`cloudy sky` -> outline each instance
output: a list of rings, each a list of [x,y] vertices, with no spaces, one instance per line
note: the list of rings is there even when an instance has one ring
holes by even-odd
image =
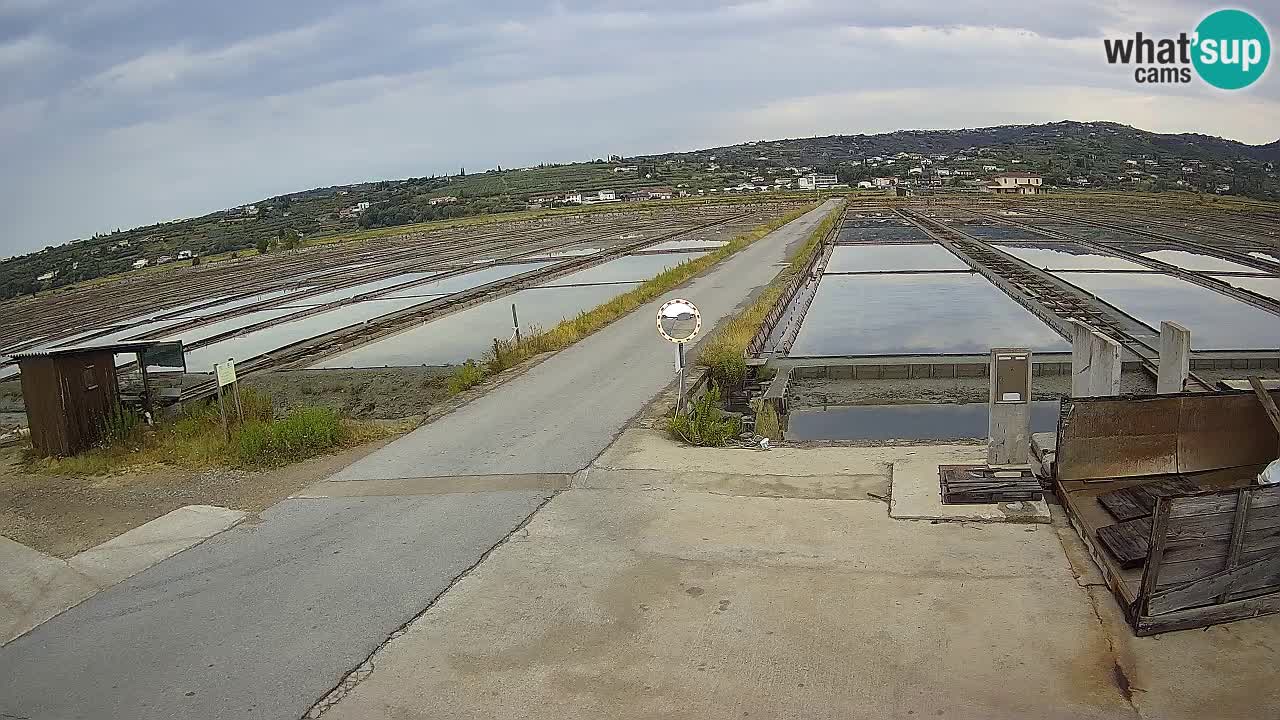
[[[443,1],[222,0],[218,2],[0,0],[0,194],[7,202],[0,224],[0,257],[101,231],[198,214],[290,191],[341,183],[553,161],[707,147],[754,139],[921,128],[948,128],[1064,120],[1113,120],[1156,131],[1197,131],[1259,144],[1276,140],[1280,125],[1280,83],[1274,70],[1248,90],[1225,94],[1202,85],[1140,86],[1128,71],[1104,63],[1101,38],[1188,31],[1217,4],[1179,0],[1040,0],[1033,2],[941,0],[652,0],[642,3],[531,0]],[[1280,15],[1274,0],[1252,0],[1251,9],[1277,34]]]

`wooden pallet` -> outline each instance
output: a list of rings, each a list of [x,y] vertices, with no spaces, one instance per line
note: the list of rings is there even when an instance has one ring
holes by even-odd
[[[1152,528],[1152,519],[1148,516],[1099,528],[1096,532],[1097,539],[1118,562],[1122,569],[1129,569],[1143,566],[1150,552],[1150,539]]]
[[[941,465],[939,470],[942,499],[944,504],[996,503],[1041,500],[1042,490],[1039,479],[1034,476],[1029,469],[1017,470],[994,469],[984,465]]]
[[[1174,494],[1196,492],[1202,489],[1196,482],[1180,477],[1171,477],[1166,479],[1140,485],[1135,485],[1099,495],[1098,501],[1117,521],[1123,522],[1151,516],[1155,506],[1157,498]]]

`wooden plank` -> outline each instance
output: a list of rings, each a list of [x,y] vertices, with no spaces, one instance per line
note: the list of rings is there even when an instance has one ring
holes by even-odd
[[[1123,569],[1140,567],[1148,556],[1152,526],[1152,518],[1140,518],[1100,528],[1096,532],[1099,541],[1118,562]]]
[[[1138,596],[1135,604],[1140,614],[1150,614],[1149,607],[1150,598],[1155,591],[1159,578],[1165,547],[1167,543],[1167,532],[1171,509],[1171,504],[1169,498],[1158,498],[1153,517],[1153,525],[1150,543],[1150,552],[1144,568]]]
[[[1157,497],[1190,492],[1196,492],[1201,489],[1199,485],[1190,479],[1178,477],[1172,477],[1153,482],[1135,485],[1099,495],[1098,500],[1115,518],[1121,522],[1152,515]]]
[[[1237,501],[1235,491],[1212,491],[1199,494],[1178,497],[1176,506],[1170,511],[1174,518],[1183,518],[1214,513],[1235,512]],[[1254,496],[1251,501],[1251,508],[1260,509],[1280,506],[1280,485],[1275,486],[1259,486],[1252,489]]]
[[[1280,612],[1280,591],[1251,598],[1198,608],[1165,613],[1157,616],[1139,615],[1134,622],[1135,633],[1139,636],[1147,636],[1159,633],[1196,628]]]
[[[1179,518],[1171,522],[1167,537],[1170,541],[1211,539],[1212,538],[1229,539],[1232,532],[1232,522],[1235,515],[1235,511],[1226,513],[1214,513],[1185,518]],[[1246,531],[1257,531],[1280,527],[1280,507],[1275,507],[1259,509],[1251,506],[1247,521]]]
[[[1247,489],[1241,489],[1238,493],[1237,506],[1232,526],[1232,532],[1227,560],[1227,570],[1233,570],[1239,566],[1242,547],[1245,540],[1249,508],[1253,494]],[[1250,376],[1255,390],[1265,401],[1264,406],[1268,408],[1268,414],[1276,428],[1280,433],[1280,414],[1270,396],[1261,385],[1260,381],[1254,376]],[[1224,602],[1233,590],[1233,584],[1231,582],[1215,600],[1220,603]]]
[[[1154,615],[1211,604],[1215,601],[1217,596],[1234,587],[1253,589],[1276,585],[1280,590],[1280,550],[1273,549],[1250,561],[1242,561],[1238,567],[1223,570],[1166,590],[1161,590],[1148,597],[1146,614]]]
[[[1254,392],[1272,424],[1273,428],[1280,434],[1280,411],[1271,395],[1257,376],[1249,376],[1248,380]]]

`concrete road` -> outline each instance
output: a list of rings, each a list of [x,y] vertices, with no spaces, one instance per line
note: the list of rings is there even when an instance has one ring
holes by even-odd
[[[631,417],[673,379],[675,372],[674,347],[657,336],[654,317],[662,301],[655,301],[531,370],[517,381],[470,404],[449,416],[449,421],[429,424],[341,471],[334,480],[364,480],[389,478],[530,473],[573,473],[586,467],[609,443]],[[778,273],[787,249],[803,239],[839,201],[832,200],[729,259],[714,272],[691,283],[678,294],[694,302],[700,310],[704,328],[710,328],[744,302],[751,290],[763,286]]]
[[[402,439],[334,477],[346,497],[291,498],[264,512],[260,523],[246,524],[165,561],[57,617],[0,649],[0,718],[298,718],[395,631],[418,614],[549,498],[559,476],[587,467],[640,408],[672,381],[672,348],[654,337],[655,305],[640,310],[452,414]],[[835,203],[828,203],[742,252],[682,292],[703,307],[704,322],[713,325],[776,274],[788,248],[799,242]]]

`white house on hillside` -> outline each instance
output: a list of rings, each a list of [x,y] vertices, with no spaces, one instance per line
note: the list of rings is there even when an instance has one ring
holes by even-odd
[[[989,192],[1008,194],[1037,194],[1042,192],[1043,177],[1034,173],[1018,171],[1019,172],[1006,172],[993,176],[985,188]]]

